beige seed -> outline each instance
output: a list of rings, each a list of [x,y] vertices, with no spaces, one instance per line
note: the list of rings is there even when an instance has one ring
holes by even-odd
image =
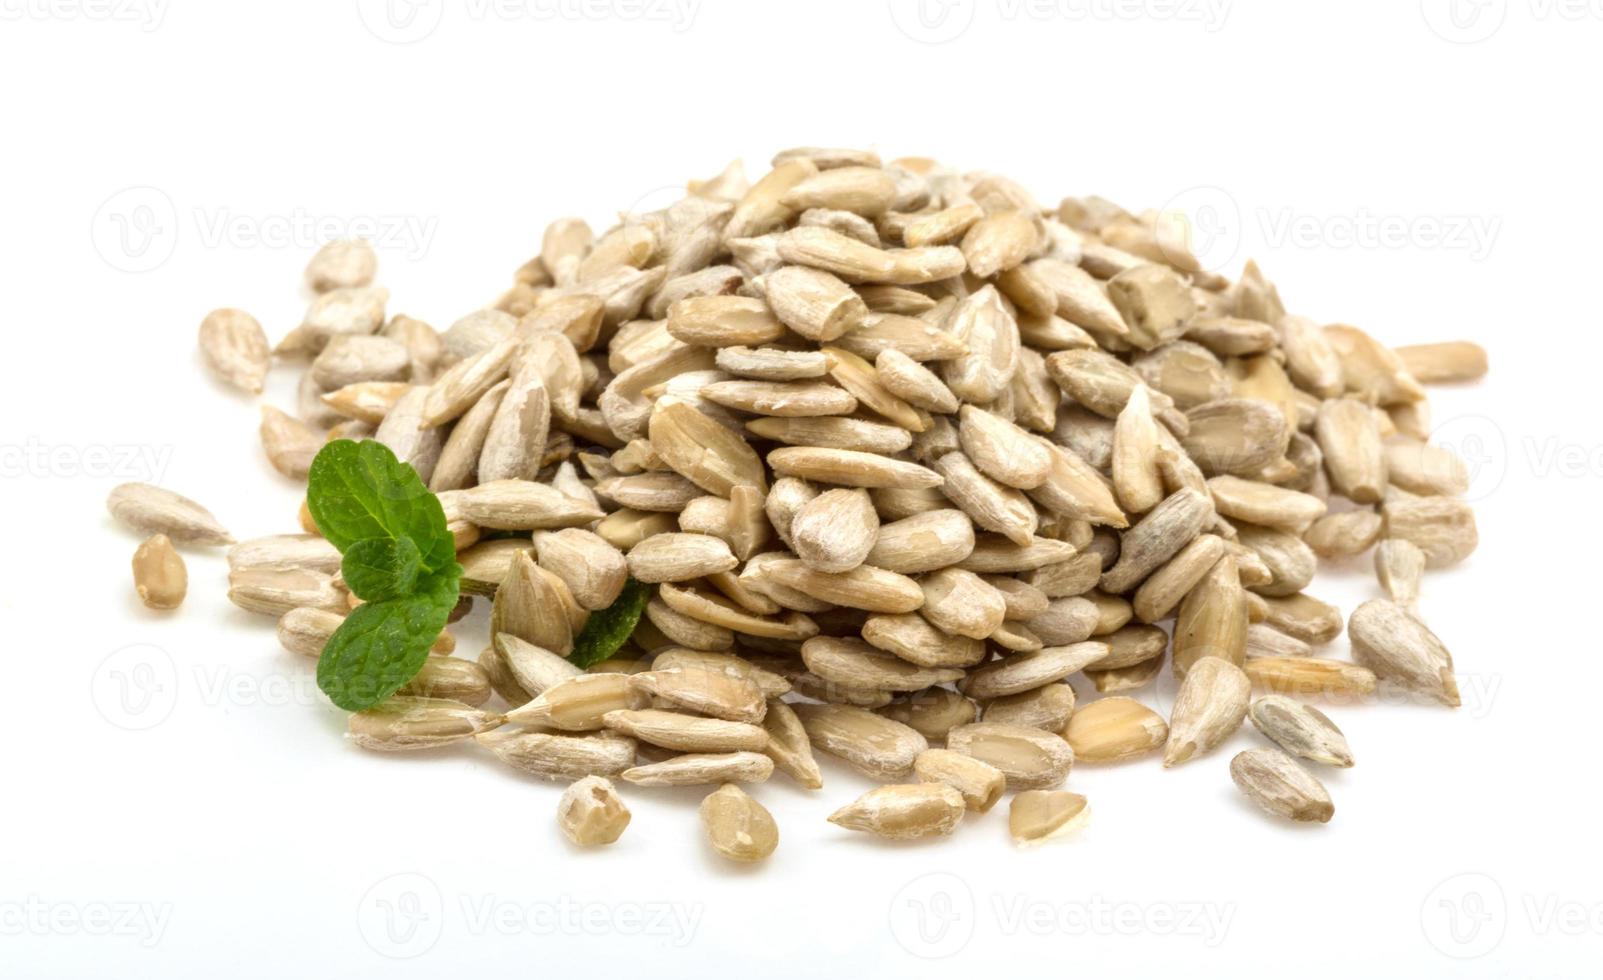
[[[1012,423],[991,413],[969,405],[962,408],[960,414],[959,437],[965,454],[981,472],[1004,485],[1021,489],[1033,489],[1045,482],[1051,470],[1052,464],[1050,453],[1042,443]]]
[[[1303,539],[1320,557],[1339,558],[1353,557],[1367,550],[1376,543],[1383,529],[1383,520],[1379,514],[1370,510],[1354,510],[1329,515],[1318,520],[1303,533]]]
[[[1279,529],[1301,532],[1325,514],[1326,503],[1315,496],[1230,475],[1221,475],[1208,480],[1207,485],[1217,512],[1229,518]]]
[[[1243,524],[1238,527],[1237,543],[1258,558],[1270,570],[1270,581],[1253,586],[1256,592],[1265,596],[1284,596],[1298,592],[1311,582],[1317,569],[1317,557],[1311,548],[1299,537],[1282,531]]]
[[[312,461],[324,444],[324,435],[304,422],[270,406],[262,406],[259,435],[265,453],[272,466],[282,474],[293,479],[304,479],[309,471]]]
[[[530,702],[507,713],[507,721],[513,724],[578,732],[603,729],[603,717],[610,711],[639,709],[647,706],[650,697],[631,682],[630,676],[623,674],[602,673],[581,675],[554,685],[541,693]]]
[[[1128,327],[1123,339],[1141,349],[1149,350],[1178,339],[1184,332],[1195,311],[1195,305],[1188,282],[1168,268],[1158,265],[1142,265],[1119,273],[1107,283],[1107,295]]]
[[[605,516],[601,510],[588,502],[577,500],[549,485],[525,480],[498,480],[459,491],[458,502],[462,517],[478,526],[502,530],[530,530],[553,529],[586,525]]]
[[[1263,598],[1265,613],[1264,622],[1282,632],[1310,644],[1324,644],[1339,635],[1344,625],[1343,617],[1339,608],[1308,595],[1296,594],[1292,596]]]
[[[658,647],[676,644],[707,651],[727,650],[733,646],[734,634],[730,629],[689,616],[671,608],[661,600],[660,596],[649,601],[645,610],[646,624],[654,628],[658,635],[637,626],[635,642],[648,652],[654,652]]]
[[[607,727],[651,744],[684,752],[763,751],[767,744],[767,735],[762,728],[752,724],[691,716],[658,709],[620,710],[608,712],[603,719]]]
[[[577,603],[560,579],[537,566],[527,549],[514,554],[507,572],[493,598],[490,629],[492,636],[504,633],[517,637],[533,645],[565,656],[571,651],[575,629],[569,607],[577,611]]]
[[[1040,259],[1029,264],[1029,269],[1042,280],[1056,297],[1058,315],[1075,324],[1090,330],[1110,336],[1121,336],[1129,331],[1122,316],[1098,282],[1087,271],[1069,263],[1055,259]]]
[[[595,533],[577,528],[554,531],[537,531],[533,536],[534,550],[540,567],[562,579],[581,607],[588,610],[606,609],[618,597],[628,576],[627,563],[622,553]]]
[[[864,318],[863,324],[837,339],[834,345],[874,361],[884,351],[894,349],[919,362],[951,360],[965,355],[969,349],[966,342],[925,319],[886,313],[872,313]]]
[[[664,583],[659,590],[659,598],[676,613],[700,622],[749,635],[779,640],[801,641],[817,634],[818,626],[806,616],[796,612],[790,612],[778,617],[764,617],[751,614],[723,597],[706,592]]]
[[[872,218],[889,209],[897,194],[895,182],[887,172],[875,166],[843,166],[826,170],[806,178],[785,192],[781,199],[783,205],[795,211],[819,208],[844,210]]]
[[[667,328],[670,335],[685,343],[697,346],[720,347],[763,344],[778,340],[785,335],[785,327],[762,299],[739,296],[714,295],[688,298],[675,303],[668,311]]]
[[[981,218],[972,225],[962,239],[961,247],[971,273],[979,278],[989,278],[1020,265],[1036,250],[1040,241],[1038,219],[1021,211],[1008,209],[994,212]]]
[[[1240,726],[1245,717],[1250,697],[1251,681],[1241,667],[1217,657],[1203,657],[1194,663],[1187,672],[1176,696],[1170,720],[1168,738],[1164,753],[1164,766],[1169,767],[1183,763],[1206,753],[1231,736]]]
[[[268,568],[305,568],[330,573],[340,569],[342,558],[336,547],[317,534],[271,535],[234,544],[227,552],[229,568],[251,567]]]
[[[446,440],[442,430],[425,422],[422,415],[431,389],[421,386],[414,386],[399,399],[376,431],[373,438],[390,448],[399,460],[412,466],[426,483],[430,481]]]
[[[1076,698],[1073,688],[1066,683],[1052,683],[1031,690],[986,701],[983,707],[983,717],[986,722],[1026,726],[1061,733],[1075,710]]]
[[[1137,590],[1133,602],[1134,613],[1144,622],[1153,623],[1167,617],[1222,558],[1227,550],[1224,540],[1213,534],[1203,534],[1195,539],[1161,567],[1152,573]]]
[[[483,667],[471,661],[445,656],[430,656],[416,675],[397,692],[398,695],[451,700],[475,707],[485,705],[492,693],[491,681]]]
[[[681,670],[719,673],[754,685],[767,697],[774,698],[789,692],[790,684],[779,674],[762,668],[738,656],[680,648],[670,648],[658,652],[652,662],[653,671]]]
[[[1018,846],[1032,846],[1073,833],[1088,823],[1090,813],[1085,796],[1058,790],[1028,790],[1015,795],[1010,805],[1009,832]]]
[[[716,382],[701,388],[701,397],[716,404],[756,414],[780,417],[810,417],[848,414],[857,408],[858,400],[848,392],[836,386],[820,382],[776,382],[737,380]]]
[[[948,750],[935,748],[924,750],[914,761],[914,773],[920,783],[937,783],[946,785],[960,792],[967,809],[977,813],[986,813],[998,802],[1006,787],[1006,779],[1000,771],[977,759]]]
[[[954,452],[946,454],[934,463],[934,470],[943,480],[942,491],[980,527],[1003,535],[1018,546],[1029,544],[1038,525],[1038,515],[1030,499],[1017,489],[1001,484],[982,473],[966,455]]]
[[[831,342],[861,324],[868,313],[867,305],[849,286],[827,271],[799,266],[789,266],[775,271],[761,280],[761,288],[774,314],[783,324],[802,336],[818,342]]]
[[[494,634],[493,647],[500,655],[510,677],[528,697],[524,703],[547,690],[570,679],[581,675],[581,670],[562,657],[509,634]]]
[[[1472,508],[1462,501],[1446,497],[1400,497],[1386,501],[1381,510],[1386,537],[1409,541],[1424,553],[1428,568],[1441,568],[1457,563],[1474,551],[1478,544],[1478,534]]]
[[[1098,639],[1108,647],[1108,654],[1090,666],[1094,669],[1113,669],[1135,665],[1162,656],[1168,642],[1168,635],[1159,627],[1142,624],[1130,624]]]
[[[651,471],[620,477],[612,477],[598,481],[593,489],[597,495],[627,508],[666,513],[677,513],[702,493],[701,488],[675,472]]]
[[[914,611],[924,604],[924,593],[917,582],[905,576],[866,565],[860,566],[847,573],[834,574],[815,571],[797,559],[768,562],[764,567],[762,576],[777,584],[822,601],[852,608],[884,613],[905,613]]]
[[[979,405],[994,401],[1006,391],[1018,367],[1020,341],[1017,323],[994,286],[987,285],[960,302],[954,310],[946,329],[967,348],[967,352],[942,364],[942,376],[951,391],[960,398]]]
[[[1469,475],[1467,465],[1457,454],[1447,449],[1412,441],[1399,441],[1386,445],[1387,468],[1388,478],[1393,485],[1414,494],[1451,496],[1466,493],[1469,488]]]
[[[743,751],[727,753],[703,753],[679,755],[662,761],[625,770],[621,775],[626,781],[645,786],[675,786],[732,783],[749,783],[766,782],[776,766],[770,757],[761,753]]]
[[[1267,623],[1253,623],[1248,626],[1247,638],[1248,656],[1294,657],[1310,657],[1313,651],[1307,642],[1283,633]]]
[[[1374,693],[1377,686],[1376,676],[1371,670],[1348,662],[1317,658],[1254,657],[1246,659],[1242,667],[1254,684],[1276,693],[1302,697],[1321,695],[1346,699],[1362,699]]]
[[[387,337],[375,335],[345,335],[333,337],[312,362],[308,370],[315,383],[324,391],[330,391],[360,382],[400,382],[408,379],[411,371],[411,355],[405,345]]]
[[[247,567],[230,570],[228,597],[231,602],[245,610],[279,617],[297,607],[310,607],[339,612],[347,610],[347,593],[334,584],[332,576],[315,570],[254,568]]]
[[[777,847],[779,837],[776,823],[769,811],[734,784],[725,784],[705,798],[700,805],[699,813],[707,840],[715,852],[728,859],[742,863],[753,863],[767,858]]]
[[[976,721],[979,713],[974,702],[958,693],[944,688],[932,688],[879,708],[876,713],[911,727],[932,742],[944,742],[950,729]]]
[[[868,493],[862,489],[833,489],[825,492],[807,502],[794,516],[790,530],[790,539],[797,556],[811,568],[822,572],[835,573],[849,572],[863,563],[873,548],[879,529],[879,521]]]
[[[1035,536],[1026,544],[1020,545],[996,535],[977,535],[973,552],[958,565],[963,569],[982,574],[1031,572],[1073,560],[1076,556],[1074,547],[1066,542]],[[1032,577],[1032,585],[1040,582]]]
[[[804,641],[801,650],[803,661],[811,672],[826,681],[847,687],[897,692],[909,692],[960,680],[964,672],[957,669],[921,667],[888,653],[880,652],[861,640],[820,636]]]
[[[1374,417],[1367,405],[1353,398],[1327,400],[1321,407],[1315,425],[1315,431],[1333,489],[1357,503],[1375,503],[1381,500],[1387,481],[1386,455]]]
[[[837,757],[871,778],[886,780],[904,778],[911,772],[914,759],[929,746],[924,736],[908,726],[859,707],[841,704],[798,704],[793,707],[815,749]]]
[[[1194,490],[1184,489],[1169,496],[1124,535],[1118,562],[1101,577],[1101,587],[1105,592],[1118,593],[1128,591],[1193,540],[1213,513],[1210,500]]]
[[[820,378],[827,374],[827,359],[821,352],[793,350],[766,347],[758,348],[737,346],[718,349],[715,362],[719,369],[735,376],[754,380],[775,381],[787,381]]]
[[[874,362],[878,382],[890,393],[919,408],[940,413],[951,413],[958,410],[959,400],[937,375],[900,350],[888,348],[879,352]]]
[[[981,722],[955,728],[948,733],[947,747],[953,751],[984,761],[1001,771],[1007,779],[1009,788],[1017,790],[1056,788],[1065,780],[1074,761],[1074,755],[1070,745],[1056,734],[1022,726]]]
[[[379,424],[403,394],[412,386],[405,381],[364,381],[343,386],[321,396],[322,403],[344,416],[375,425]]]
[[[869,565],[904,574],[914,574],[936,570],[961,562],[969,557],[976,545],[972,521],[961,510],[941,509],[911,516],[878,527],[878,532],[865,559]]]
[[[1282,458],[1291,436],[1291,430],[1284,412],[1276,405],[1253,398],[1233,397],[1205,403],[1185,412],[1189,430],[1180,438],[1184,449],[1208,476],[1227,474],[1253,478]]]
[[[598,776],[588,776],[571,784],[564,792],[559,800],[557,811],[558,824],[565,836],[578,846],[596,846],[614,843],[622,834],[630,822],[631,814],[608,779]]]
[[[144,605],[151,609],[168,610],[177,608],[184,600],[187,590],[187,570],[185,564],[165,534],[155,534],[141,544],[132,558],[132,572],[136,591]]]
[[[1324,786],[1287,755],[1277,749],[1255,749],[1242,752],[1232,759],[1230,767],[1232,779],[1245,795],[1270,814],[1301,822],[1328,822],[1333,815],[1334,807]]]
[[[543,466],[545,448],[550,431],[552,396],[543,379],[535,372],[519,366],[504,389],[482,440],[477,468],[477,479],[480,484],[508,480],[534,480]]]
[[[578,780],[588,776],[615,777],[634,765],[637,747],[636,740],[608,732],[585,735],[565,735],[507,729],[478,735],[477,740],[488,748],[501,760],[523,772],[553,780]]]
[[[959,249],[948,246],[882,250],[824,228],[802,226],[780,235],[777,244],[778,254],[784,261],[827,271],[850,283],[866,282],[896,285],[914,285],[939,281],[960,274],[966,265]]]
[[[669,666],[659,667],[654,662],[652,671],[635,674],[628,681],[635,690],[682,708],[716,718],[753,724],[761,722],[766,712],[767,704],[763,691],[751,680],[721,671],[689,666],[675,667]]]
[[[1143,513],[1153,508],[1165,495],[1159,460],[1159,446],[1157,424],[1152,415],[1149,389],[1144,385],[1137,385],[1132,392],[1115,423],[1112,459],[1112,479],[1121,508],[1128,513]]]
[[[655,535],[636,544],[626,555],[630,573],[637,580],[648,583],[689,581],[706,575],[733,569],[739,563],[725,542],[711,535],[674,532]]]
[[[1451,707],[1458,707],[1461,702],[1450,653],[1434,633],[1399,604],[1385,599],[1374,599],[1361,604],[1352,614],[1348,626],[1354,657],[1381,679],[1395,682],[1409,689],[1426,694]]]
[[[1477,344],[1465,341],[1429,344],[1405,345],[1394,349],[1403,366],[1417,381],[1426,384],[1463,382],[1477,380],[1487,373],[1488,358],[1485,350]]]
[[[203,320],[199,329],[199,345],[205,365],[219,379],[237,388],[255,394],[262,393],[271,361],[271,356],[265,333],[257,320],[245,311],[224,308],[212,311]]]
[[[877,615],[869,617],[861,627],[861,637],[875,647],[888,652],[913,665],[930,668],[965,668],[979,663],[986,657],[986,648],[982,639],[950,634],[938,629],[917,612],[898,615]]]
[[[1073,643],[1067,646],[1050,646],[1028,653],[1017,653],[972,671],[961,687],[965,695],[985,701],[1009,695],[1017,695],[1061,680],[1108,656],[1108,645],[1104,643]]]
[[[427,749],[467,739],[499,727],[503,722],[502,715],[482,711],[462,703],[436,698],[395,696],[376,706],[350,715],[348,721],[348,738],[362,748],[379,751],[406,751]]]
[[[1290,754],[1335,767],[1345,768],[1353,766],[1353,756],[1344,735],[1328,717],[1317,709],[1281,695],[1270,695],[1251,702],[1248,715],[1256,728]]]
[[[481,352],[461,361],[443,373],[428,389],[419,413],[423,426],[438,426],[461,416],[487,392],[506,377],[519,343],[516,335],[508,334]]]
[[[835,811],[828,818],[830,822],[848,829],[864,831],[892,840],[913,840],[950,835],[961,822],[966,809],[964,797],[957,789],[943,783],[920,783],[882,786],[870,791],[852,803]]]
[[[899,453],[912,444],[912,435],[907,429],[861,419],[840,417],[794,418],[763,417],[746,422],[746,429],[757,437],[799,446],[846,450],[889,455]]]
[[[1105,697],[1076,708],[1061,734],[1074,750],[1076,761],[1098,763],[1125,761],[1157,750],[1169,734],[1169,727],[1160,715],[1129,697]]]
[[[1153,682],[1163,668],[1163,658],[1159,657],[1128,667],[1102,670],[1094,669],[1086,669],[1085,674],[1099,694],[1117,694],[1128,691],[1138,690]]]
[[[165,534],[174,544],[223,545],[234,543],[234,539],[209,511],[194,501],[168,490],[143,483],[126,483],[114,488],[108,497],[107,506],[113,517],[128,527],[148,535]]]
[[[791,705],[771,697],[762,723],[769,736],[766,752],[776,767],[805,788],[816,789],[823,785],[822,777],[812,751],[812,747],[804,726]]]
[[[1069,519],[1081,519],[1118,528],[1127,527],[1129,522],[1116,501],[1113,488],[1088,461],[1066,446],[1051,445],[1052,468],[1043,484],[1029,492],[1032,499],[1046,509]]]
[[[948,244],[960,238],[967,230],[984,216],[983,210],[971,201],[963,201],[941,210],[921,216],[907,225],[903,232],[903,240],[907,245],[916,247],[930,245]]]
[[[1404,607],[1411,607],[1418,599],[1420,585],[1427,562],[1426,554],[1417,546],[1408,540],[1389,538],[1380,542],[1375,555],[1375,566],[1377,579],[1392,601]]]

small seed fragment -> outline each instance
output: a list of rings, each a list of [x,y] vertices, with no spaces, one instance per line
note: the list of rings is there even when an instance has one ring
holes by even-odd
[[[167,610],[177,608],[184,600],[187,590],[187,570],[184,562],[166,535],[157,533],[139,545],[132,559],[132,570],[135,587],[142,602],[150,609]]]
[[[1018,846],[1032,846],[1072,833],[1085,825],[1089,818],[1089,810],[1085,796],[1059,790],[1028,790],[1016,794],[1010,804],[1009,831]]]
[[[622,834],[630,822],[631,814],[608,779],[598,776],[588,776],[571,784],[561,796],[556,810],[559,827],[568,839],[578,846],[596,846],[614,843]]]

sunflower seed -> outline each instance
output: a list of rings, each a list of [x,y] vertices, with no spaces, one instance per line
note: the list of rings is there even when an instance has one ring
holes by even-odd
[[[1476,380],[1484,376],[1488,371],[1486,351],[1478,345],[1467,341],[1456,341],[1431,344],[1409,345],[1393,348],[1408,373],[1417,381],[1426,384],[1462,382]]]
[[[1169,767],[1183,763],[1206,753],[1224,741],[1239,728],[1246,714],[1251,688],[1249,677],[1239,666],[1216,657],[1203,657],[1190,666],[1177,693],[1170,721],[1168,738],[1164,754],[1164,766]]]
[[[1312,650],[1309,644],[1300,639],[1288,635],[1265,623],[1250,623],[1247,632],[1247,647],[1249,656],[1292,657],[1308,657],[1312,655]]]
[[[1085,825],[1090,817],[1085,796],[1058,790],[1030,790],[1016,794],[1010,804],[1009,831],[1018,846],[1032,846],[1072,833]]]
[[[604,727],[602,720],[609,711],[643,709],[649,701],[647,694],[634,685],[627,674],[599,673],[577,676],[548,688],[528,703],[509,712],[506,720],[513,724],[578,732],[599,730]]]
[[[1133,603],[1134,613],[1145,622],[1152,623],[1167,617],[1219,562],[1227,550],[1224,540],[1213,534],[1204,534],[1199,536],[1145,580],[1136,592]]]
[[[610,732],[581,735],[567,735],[511,729],[484,733],[476,738],[504,762],[526,773],[554,780],[579,780],[588,776],[615,777],[635,765],[636,740]]]
[[[828,818],[830,822],[848,829],[865,831],[891,840],[911,840],[950,835],[961,822],[966,809],[964,795],[945,783],[919,783],[882,786],[868,792],[852,803],[835,811]]]
[[[588,776],[571,784],[563,793],[558,803],[557,816],[559,826],[566,837],[573,843],[580,846],[596,846],[614,843],[629,825],[631,814],[608,779],[598,776]]]
[[[848,572],[862,564],[873,547],[879,528],[878,518],[867,492],[861,489],[834,489],[809,500],[795,515],[790,526],[790,540],[799,558],[811,568],[822,572],[835,573]]]
[[[763,347],[757,348],[736,346],[719,349],[716,356],[716,364],[719,369],[741,378],[766,381],[788,381],[821,378],[827,373],[827,358],[820,351],[802,351]]]
[[[181,544],[222,545],[234,543],[234,539],[209,511],[194,501],[168,490],[143,483],[127,483],[114,488],[108,497],[107,506],[111,515],[126,526],[148,535],[163,533],[173,542]]]
[[[348,721],[348,738],[360,747],[380,751],[403,751],[427,749],[464,740],[499,727],[504,722],[501,715],[483,711],[458,702],[436,698],[395,696],[374,707],[350,715]]]
[[[199,328],[199,345],[205,365],[219,379],[237,388],[255,394],[262,393],[271,361],[271,355],[265,333],[257,320],[245,311],[224,308],[212,311],[203,320]]]
[[[896,692],[913,691],[959,680],[964,676],[961,670],[918,666],[891,654],[878,651],[863,641],[849,638],[815,637],[802,643],[802,657],[809,670],[826,681],[849,687]]]
[[[1328,822],[1333,815],[1334,807],[1325,788],[1290,757],[1277,749],[1255,749],[1242,752],[1232,759],[1230,767],[1232,779],[1245,795],[1269,814],[1301,822]]]
[[[1101,576],[1101,587],[1105,592],[1122,593],[1134,587],[1196,537],[1213,513],[1211,502],[1201,494],[1189,489],[1183,489],[1166,498],[1123,536],[1119,558],[1116,564]]]
[[[1303,539],[1320,557],[1341,558],[1353,557],[1369,549],[1379,538],[1383,529],[1383,520],[1379,514],[1370,510],[1354,510],[1326,516],[1317,521],[1303,533]]]
[[[1076,761],[1098,763],[1124,761],[1157,750],[1169,735],[1169,727],[1160,715],[1129,697],[1106,697],[1080,706],[1074,711],[1062,733],[1074,751]]]
[[[622,778],[637,785],[652,786],[702,785],[713,783],[753,783],[766,781],[775,769],[774,761],[766,755],[756,752],[741,752],[688,754],[676,756],[663,761],[628,769],[621,774]]]
[[[1400,605],[1386,599],[1374,599],[1360,605],[1352,614],[1348,626],[1355,658],[1374,672],[1377,677],[1428,695],[1451,707],[1458,707],[1461,702],[1450,653],[1433,632]]]
[[[700,718],[658,709],[610,711],[603,718],[607,727],[651,744],[684,752],[763,751],[767,744],[767,735],[761,727],[746,723],[707,718]]]
[[[946,246],[882,250],[824,228],[800,226],[779,236],[777,243],[779,257],[787,262],[830,272],[849,283],[865,282],[898,285],[914,285],[948,279],[961,273],[965,267],[963,255],[957,248]]]
[[[347,593],[334,584],[332,576],[315,570],[254,568],[247,567],[230,570],[228,596],[231,602],[248,611],[280,616],[298,607],[310,607],[339,612],[347,610]]]
[[[462,517],[483,527],[505,530],[530,530],[555,529],[585,525],[604,517],[602,510],[584,502],[576,500],[551,486],[530,481],[509,479],[485,483],[459,492],[458,499]]]
[[[415,386],[401,396],[375,432],[374,439],[390,448],[400,461],[410,464],[426,484],[432,477],[433,471],[442,454],[445,438],[442,429],[425,424],[422,415],[431,389]]]
[[[1386,537],[1409,541],[1425,554],[1427,567],[1438,568],[1457,563],[1474,551],[1479,542],[1473,511],[1468,504],[1450,497],[1391,498],[1381,508]]]
[[[811,340],[822,342],[833,341],[862,323],[868,312],[866,304],[850,287],[828,271],[800,266],[788,266],[774,271],[760,280],[760,289],[777,319],[796,333]]]
[[[1066,683],[1052,683],[1024,692],[987,701],[983,707],[983,719],[988,722],[1024,726],[1060,733],[1067,724],[1075,708],[1076,698],[1073,688]]]
[[[1387,482],[1387,457],[1372,413],[1367,405],[1351,397],[1326,401],[1320,409],[1314,430],[1334,490],[1357,503],[1375,503],[1381,501]]]
[[[136,591],[144,605],[151,609],[168,610],[177,608],[185,598],[188,580],[186,566],[166,535],[157,533],[139,545],[132,559],[132,572]]]
[[[1065,780],[1074,761],[1074,755],[1070,745],[1056,734],[1022,726],[981,722],[955,728],[948,733],[947,747],[953,751],[981,760],[1000,770],[1007,779],[1009,788],[1017,790],[1056,788]]]
[[[908,726],[859,707],[839,704],[795,704],[794,708],[814,748],[839,758],[866,775],[881,780],[904,778],[911,772],[914,759],[929,746],[924,736]]]
[[[1242,667],[1254,684],[1276,693],[1304,697],[1319,695],[1363,699],[1377,690],[1376,675],[1369,669],[1347,662],[1317,658],[1254,657],[1245,659]]]
[[[659,667],[654,664],[651,671],[633,675],[630,682],[634,689],[678,707],[716,718],[754,724],[762,721],[767,707],[763,692],[753,681],[723,672],[696,667]]]
[[[1251,702],[1248,715],[1256,728],[1287,752],[1306,759],[1341,768],[1352,767],[1353,757],[1345,737],[1329,718],[1317,709],[1281,695],[1270,695]]]
[[[581,607],[588,610],[599,610],[610,606],[620,593],[628,575],[627,562],[619,550],[594,533],[576,528],[570,528],[558,531],[538,531],[533,536],[534,550],[540,567],[562,579]]]
[[[427,659],[417,675],[397,692],[397,695],[451,700],[475,707],[483,706],[489,699],[492,692],[491,682],[485,670],[475,662],[444,656],[432,656]]]
[[[1419,588],[1427,562],[1426,554],[1417,546],[1408,540],[1397,538],[1389,538],[1380,542],[1375,555],[1375,564],[1377,579],[1392,601],[1406,608],[1410,607],[1418,601]]]
[[[776,823],[769,811],[734,784],[725,784],[702,800],[699,812],[705,835],[712,849],[725,858],[742,863],[753,863],[767,858],[777,847],[779,837]]]

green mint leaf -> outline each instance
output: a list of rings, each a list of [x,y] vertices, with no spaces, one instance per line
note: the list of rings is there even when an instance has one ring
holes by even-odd
[[[413,678],[426,661],[430,647],[444,627],[457,600],[457,578],[461,568],[453,565],[456,574],[424,578],[414,594],[364,604],[354,609],[329,640],[319,660],[317,672],[318,687],[338,706],[349,711],[360,711],[384,701]]]
[[[421,565],[421,554],[411,538],[375,538],[358,541],[345,551],[342,563],[342,575],[347,586],[360,598],[369,602],[379,602],[412,594],[416,585]]]
[[[389,448],[376,441],[337,440],[322,447],[312,464],[308,478],[308,507],[322,535],[344,553],[358,542],[373,538],[410,539],[419,554],[421,567],[430,572],[443,572],[454,563],[455,551],[439,500],[427,488],[410,465],[400,462]]]
[[[620,649],[633,633],[652,593],[650,586],[629,578],[617,599],[605,609],[593,612],[575,641],[573,649],[567,659],[581,668],[588,668],[609,658]]]

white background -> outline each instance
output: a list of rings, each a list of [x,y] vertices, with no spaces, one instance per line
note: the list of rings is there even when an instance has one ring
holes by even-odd
[[[5,533],[0,572],[5,790],[0,812],[0,973],[21,977],[381,976],[1038,975],[1571,976],[1595,970],[1603,950],[1597,790],[1599,387],[1597,112],[1603,13],[1536,0],[1425,0],[1328,3],[1066,0],[1058,5],[868,2],[757,3],[421,4],[405,26],[384,20],[383,3],[0,2],[4,137],[0,208]],[[1433,394],[1443,440],[1472,458],[1482,546],[1461,568],[1428,578],[1422,612],[1455,653],[1467,703],[1458,711],[1406,704],[1331,709],[1356,748],[1357,768],[1325,775],[1338,807],[1331,825],[1304,829],[1266,820],[1235,793],[1226,760],[1261,741],[1248,731],[1208,758],[1167,773],[1154,762],[1073,771],[1095,814],[1080,837],[1023,853],[1008,843],[1004,805],[938,844],[892,847],[828,826],[823,817],[868,784],[826,761],[826,789],[810,796],[779,779],[758,789],[784,836],[766,867],[731,872],[701,846],[692,793],[628,791],[635,822],[615,848],[579,854],[553,826],[558,788],[522,778],[471,747],[426,757],[376,757],[344,744],[342,716],[318,697],[306,662],[278,648],[270,621],[229,606],[221,554],[190,552],[191,598],[176,615],[147,613],[133,598],[127,562],[137,540],[104,515],[106,491],[128,478],[164,483],[207,503],[240,538],[294,530],[298,489],[268,468],[256,442],[257,404],[208,380],[193,352],[200,317],[221,304],[250,309],[276,338],[299,320],[302,264],[329,233],[372,223],[392,307],[442,326],[497,296],[553,217],[579,213],[598,227],[742,156],[755,177],[776,149],[807,144],[861,145],[1012,174],[1046,201],[1099,192],[1136,209],[1174,201],[1197,212],[1208,259],[1234,272],[1254,255],[1296,313],[1357,324],[1394,343],[1473,338],[1492,352],[1485,384]],[[1348,608],[1376,592],[1366,561],[1324,572],[1312,591]],[[278,370],[267,400],[291,408],[293,370]],[[482,644],[482,612],[462,633],[469,656]]]

